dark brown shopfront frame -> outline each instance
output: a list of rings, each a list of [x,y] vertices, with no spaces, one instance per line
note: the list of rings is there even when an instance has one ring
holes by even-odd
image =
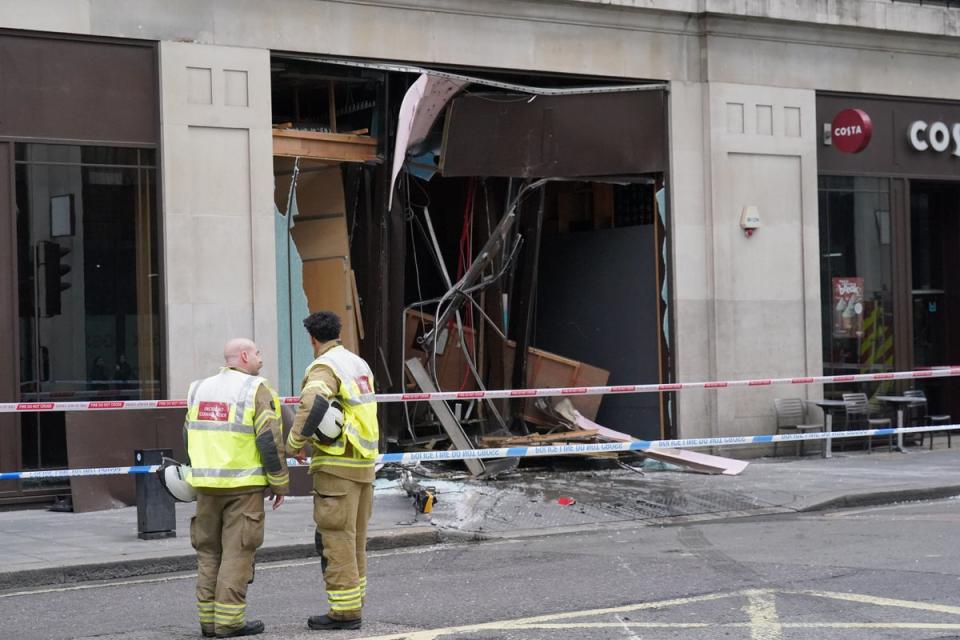
[[[960,135],[960,104],[953,102],[851,94],[819,94],[817,98],[817,122],[823,129],[818,132],[818,172],[821,178],[830,177],[878,178],[889,182],[892,294],[894,353],[894,367],[899,370],[911,369],[919,365],[914,350],[914,300],[911,190],[927,190],[932,182],[960,186],[960,139],[954,140],[954,128]],[[831,122],[839,112],[852,108],[859,109],[868,114],[873,124],[872,139],[861,153],[843,153],[828,143]],[[937,151],[930,143],[930,129],[934,123],[943,123],[949,135],[943,150]],[[919,142],[929,148],[917,150],[911,140],[911,126],[917,122],[924,122],[919,127]],[[832,299],[824,299],[823,305],[832,305]],[[959,335],[952,338],[954,344],[960,339]]]
[[[63,144],[77,146],[160,148],[158,51],[156,43],[4,31],[0,31],[0,255],[4,256],[0,280],[0,360],[8,365],[0,368],[0,397],[5,401],[20,400],[18,297],[16,198],[14,176],[16,143]],[[115,412],[106,420],[102,414],[68,413],[66,419],[69,467],[130,464],[133,448],[152,447],[167,441],[166,418],[133,412]],[[127,497],[131,492],[133,483],[126,480],[86,479],[70,483],[75,505],[80,508]],[[20,416],[0,413],[0,470],[9,471],[22,469]],[[52,492],[43,490],[24,490],[18,482],[0,482],[0,504],[37,500]]]

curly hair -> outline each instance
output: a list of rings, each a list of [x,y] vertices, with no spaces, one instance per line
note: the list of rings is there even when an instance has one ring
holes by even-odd
[[[312,314],[303,320],[303,324],[310,336],[319,342],[324,342],[339,339],[341,330],[341,321],[338,315],[329,311],[321,311]]]

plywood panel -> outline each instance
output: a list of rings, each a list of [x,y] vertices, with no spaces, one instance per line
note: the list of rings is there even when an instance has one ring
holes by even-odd
[[[364,162],[377,160],[377,139],[364,136],[291,130],[273,129],[273,152],[275,156],[303,157],[350,162]]]
[[[292,237],[302,260],[308,260],[337,257],[344,258],[349,255],[346,218],[339,217],[302,220],[298,217],[291,232]]]
[[[606,385],[610,375],[606,370],[532,347],[528,351],[527,388],[556,388]],[[459,334],[454,326],[440,349],[438,344],[437,363],[437,377],[442,391],[470,391],[478,389],[473,376],[469,374],[469,369],[460,344]],[[407,311],[405,358],[416,357],[426,364],[433,354],[425,351],[418,340],[433,327],[434,320],[432,316],[413,311]],[[581,414],[591,419],[596,419],[603,395],[571,397],[571,401]],[[514,342],[509,341],[503,345],[506,371],[512,371],[516,347]],[[463,333],[472,354],[473,330],[465,326]],[[526,403],[525,414],[535,419],[537,413],[531,400]]]
[[[305,162],[301,162],[301,171],[298,177],[297,188],[297,197],[298,217],[306,218],[334,214],[345,215],[345,202],[341,168],[339,164],[317,170]]]
[[[309,311],[313,313],[322,310],[332,311],[341,317],[343,324],[341,338],[344,345],[352,351],[357,352],[358,344],[353,306],[352,286],[349,281],[350,272],[346,260],[341,258],[331,258],[305,261],[303,267],[304,289],[307,296]]]

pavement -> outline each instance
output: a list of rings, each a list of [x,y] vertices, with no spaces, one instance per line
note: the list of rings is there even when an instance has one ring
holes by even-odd
[[[840,453],[827,460],[818,456],[754,460],[739,476],[709,476],[678,470],[649,460],[630,469],[582,470],[563,460],[556,466],[527,468],[502,479],[483,481],[420,476],[421,485],[435,487],[438,501],[431,514],[418,514],[396,479],[380,478],[376,482],[374,515],[370,524],[369,549],[386,549],[456,541],[513,538],[632,526],[660,526],[903,502],[960,495],[960,449],[910,449],[906,452]],[[0,591],[36,586],[194,570],[195,558],[189,542],[189,521],[195,506],[178,503],[176,537],[145,541],[137,537],[137,511],[135,507],[80,514],[34,509],[0,512]],[[265,562],[314,556],[312,501],[309,497],[290,497],[278,511],[268,511],[264,546],[258,551],[258,561]],[[427,476],[438,473],[435,467],[417,469]]]

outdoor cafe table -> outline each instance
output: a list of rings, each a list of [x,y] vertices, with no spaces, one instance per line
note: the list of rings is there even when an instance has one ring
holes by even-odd
[[[838,409],[845,408],[845,403],[841,400],[834,400],[822,399],[820,400],[812,400],[808,402],[821,408],[825,417],[825,426],[826,436],[823,442],[821,454],[824,458],[832,458],[832,440],[831,436],[833,423],[833,412]]]
[[[924,401],[915,397],[905,396],[876,396],[875,398],[880,401],[895,405],[897,409],[897,426],[898,430],[904,428],[904,410],[907,406],[922,404]],[[903,443],[903,434],[900,430],[897,435],[897,449],[901,452],[906,453]]]

